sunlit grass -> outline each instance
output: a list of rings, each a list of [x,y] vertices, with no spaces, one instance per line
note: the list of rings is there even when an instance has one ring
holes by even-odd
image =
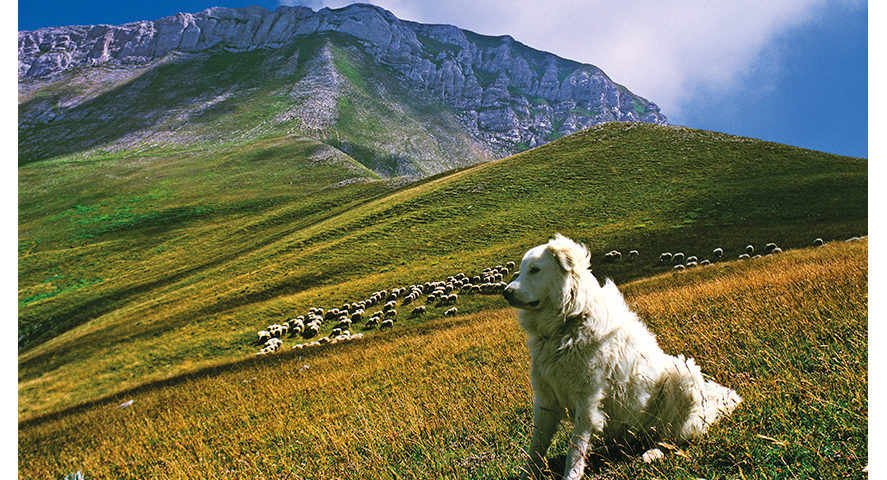
[[[58,414],[35,418],[19,425],[19,471],[22,478],[55,478],[80,470],[90,478],[509,478],[517,475],[529,437],[532,393],[528,381],[529,362],[523,336],[510,309],[491,309],[453,318],[439,318],[348,343],[215,365],[111,395]],[[752,261],[724,263],[679,273],[668,273],[621,286],[630,304],[648,324],[667,353],[693,355],[708,375],[738,391],[746,401],[704,437],[650,466],[637,459],[593,459],[589,471],[612,478],[862,478],[867,459],[867,241],[831,243],[822,248],[793,251]],[[550,454],[553,463],[562,464],[569,424],[564,424]],[[116,407],[131,399],[129,407]]]

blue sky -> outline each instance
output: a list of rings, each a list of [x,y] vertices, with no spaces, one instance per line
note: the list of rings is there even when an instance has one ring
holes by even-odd
[[[370,0],[404,19],[428,23],[446,23],[490,35],[509,34],[530,46],[600,67],[614,80],[659,105],[672,124],[758,138],[843,155],[868,157],[868,4],[861,0],[749,0],[716,4],[707,0],[617,1],[547,0],[543,10],[535,0],[447,0],[432,2],[413,0]],[[269,1],[205,0],[137,2],[83,0],[79,2],[41,1],[18,4],[18,30],[73,24],[117,24],[138,20],[152,20],[180,12],[196,12],[209,7],[259,5],[273,11],[281,4],[338,7],[351,2],[339,0],[293,0]]]

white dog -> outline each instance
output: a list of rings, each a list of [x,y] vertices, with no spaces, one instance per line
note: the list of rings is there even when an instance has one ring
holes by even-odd
[[[704,378],[694,360],[666,355],[658,345],[654,336],[628,307],[614,283],[608,279],[602,288],[589,269],[589,254],[584,246],[558,234],[547,243],[530,249],[522,260],[519,275],[503,292],[510,305],[519,309],[519,323],[527,334],[531,361],[530,377],[535,394],[533,432],[528,469],[523,476],[539,472],[554,433],[566,408],[574,424],[564,477],[571,480],[582,478],[590,440],[594,436],[602,447],[612,443],[650,445],[657,440],[683,441],[702,434],[719,418],[732,412],[742,400],[735,391]],[[662,457],[661,450],[650,450],[644,456],[645,460]]]

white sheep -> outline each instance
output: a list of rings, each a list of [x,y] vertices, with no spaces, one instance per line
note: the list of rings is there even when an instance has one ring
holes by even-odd
[[[814,246],[817,247],[824,245],[824,242],[822,238],[816,238],[813,243]]]
[[[413,318],[421,317],[421,316],[425,315],[426,311],[426,306],[422,305],[417,307],[412,310],[410,317]]]
[[[379,325],[379,330],[381,331],[392,328],[394,324],[392,320],[390,319],[384,319]]]
[[[458,308],[456,307],[452,307],[444,312],[444,315],[447,316],[454,316],[457,314],[458,310]]]
[[[257,332],[258,340],[256,340],[260,343],[264,343],[266,341],[271,338],[271,336],[270,332],[266,330],[262,330],[262,331]]]
[[[659,262],[662,263],[670,263],[672,260],[673,255],[669,252],[664,252],[660,254],[659,258]]]
[[[722,257],[724,253],[722,248],[718,247],[713,250],[713,256],[716,258],[720,258]]]

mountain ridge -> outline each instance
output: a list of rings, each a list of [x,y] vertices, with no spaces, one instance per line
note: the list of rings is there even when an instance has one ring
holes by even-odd
[[[316,12],[306,7],[281,7],[272,12],[260,7],[233,8],[215,7],[194,14],[183,13],[153,21],[139,21],[116,26],[102,25],[55,27],[19,32],[19,101],[27,104],[40,90],[88,75],[96,66],[114,70],[115,75],[135,75],[141,69],[152,69],[162,63],[214,51],[235,54],[267,49],[281,49],[311,36],[337,34],[353,38],[358,49],[387,70],[407,89],[419,91],[447,104],[468,134],[478,140],[499,157],[527,149],[590,126],[611,121],[641,121],[667,125],[667,120],[657,105],[615,83],[599,68],[533,49],[507,36],[490,37],[449,25],[430,25],[401,20],[382,8],[364,4],[355,4],[338,9],[321,9]],[[54,116],[63,115],[70,104],[58,103]]]

